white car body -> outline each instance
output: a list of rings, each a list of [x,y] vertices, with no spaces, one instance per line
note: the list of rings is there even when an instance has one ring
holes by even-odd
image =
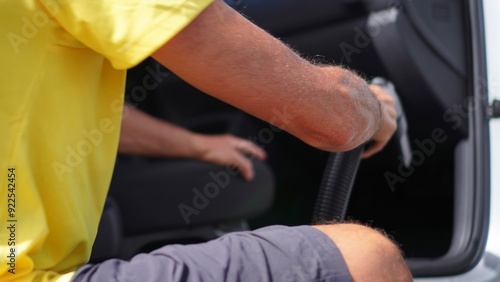
[[[500,120],[492,119],[490,123],[491,165],[491,196],[489,230],[487,244],[484,257],[475,268],[464,274],[450,277],[432,278],[423,278],[415,279],[415,281],[438,282],[473,282],[500,281],[500,172],[500,130]],[[500,100],[500,31],[498,28],[500,27],[500,1],[496,0],[483,0],[487,54],[488,89],[490,101],[495,99]],[[489,257],[487,260],[485,256]]]

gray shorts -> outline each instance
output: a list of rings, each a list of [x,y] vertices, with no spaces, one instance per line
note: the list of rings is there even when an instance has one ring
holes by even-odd
[[[157,281],[212,281],[216,282],[231,281],[256,281],[260,282],[271,281],[352,281],[343,258],[335,244],[323,233],[314,228],[307,226],[292,227],[278,226],[272,226],[249,232],[235,232],[206,243],[190,245],[169,245],[156,250],[148,254],[139,254],[130,261],[126,261],[114,259],[98,264],[81,268],[72,281],[138,281],[142,282]]]

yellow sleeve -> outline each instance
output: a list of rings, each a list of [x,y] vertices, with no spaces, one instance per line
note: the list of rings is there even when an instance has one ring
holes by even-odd
[[[164,44],[206,8],[214,0],[0,0],[0,33],[8,36],[8,40],[0,40],[0,65],[10,67],[0,79],[2,90],[0,97],[0,132],[4,137],[0,143],[0,281],[68,281],[76,269],[88,260],[107,192],[117,150],[124,90],[125,69],[135,65]],[[16,171],[16,177],[8,177],[11,169]]]
[[[99,1],[83,0],[39,0],[51,16],[72,36],[88,47],[101,54],[111,61],[114,68],[121,69],[127,69],[139,63],[159,48],[186,26],[214,0],[103,0]]]

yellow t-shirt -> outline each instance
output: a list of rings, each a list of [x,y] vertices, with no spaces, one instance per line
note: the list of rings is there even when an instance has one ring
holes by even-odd
[[[124,87],[125,69],[137,64],[165,43],[197,16],[213,0],[0,0],[0,92],[0,281],[44,281],[69,280],[76,269],[88,260],[107,192],[117,151]]]

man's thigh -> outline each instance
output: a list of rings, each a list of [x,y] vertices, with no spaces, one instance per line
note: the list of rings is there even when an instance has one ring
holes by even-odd
[[[130,262],[118,260],[111,260],[83,269],[75,276],[74,281],[215,281],[352,281],[343,258],[335,244],[323,232],[308,226],[291,227],[273,226],[250,232],[236,232],[206,243],[191,245],[170,245],[156,250],[148,254],[141,254],[134,257]]]

